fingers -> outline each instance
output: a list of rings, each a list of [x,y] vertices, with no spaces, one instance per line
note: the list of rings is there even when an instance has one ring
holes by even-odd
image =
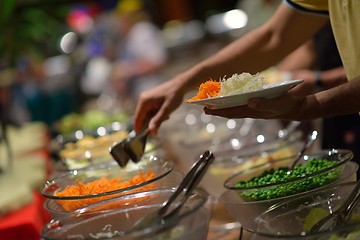
[[[136,108],[135,115],[135,131],[140,130],[145,123],[148,122],[148,129],[152,135],[156,136],[159,128],[163,121],[167,120],[171,111],[169,108],[169,104],[166,104],[163,99],[159,98],[160,99],[152,99],[145,97],[140,97],[139,101]]]
[[[153,116],[149,123],[149,127],[148,127],[150,131],[153,135],[157,135],[158,134],[158,130],[163,122],[170,118],[169,117],[169,116],[172,110],[171,108],[171,104],[168,102],[170,101],[166,101],[157,107],[158,110]]]
[[[234,107],[222,109],[210,109],[205,107],[204,110],[205,114],[211,115],[228,118],[230,119],[241,118],[245,118],[249,117],[254,118],[262,118],[260,113],[257,111],[251,108],[250,108],[246,105],[242,106]]]
[[[144,110],[144,101],[143,101],[140,96],[139,101],[136,107],[134,118],[135,122],[134,124],[134,128],[136,132],[140,130],[143,123],[145,119],[146,114]]]
[[[256,98],[250,99],[247,105],[223,109],[213,109],[203,108],[206,114],[229,118],[247,118],[270,119],[289,119],[296,120],[298,117],[298,111],[301,105],[301,100],[293,96],[286,95],[272,99]]]

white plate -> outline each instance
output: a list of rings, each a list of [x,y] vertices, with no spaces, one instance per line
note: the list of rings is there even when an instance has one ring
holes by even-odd
[[[299,84],[303,82],[303,80],[289,80],[282,82],[277,83],[273,83],[265,85],[263,89],[256,91],[246,93],[230,95],[231,96],[223,96],[212,98],[204,99],[193,101],[188,101],[188,103],[200,105],[205,106],[211,109],[219,109],[232,107],[239,106],[247,104],[248,100],[251,98],[260,97],[268,99],[274,98],[284,94],[292,88]]]

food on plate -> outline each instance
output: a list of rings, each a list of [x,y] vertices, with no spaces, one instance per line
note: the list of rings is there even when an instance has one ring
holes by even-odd
[[[224,78],[219,81],[209,80],[199,85],[199,89],[197,95],[192,98],[187,100],[189,102],[204,99],[217,97],[222,96],[226,96],[251,92],[263,89],[264,85],[264,78],[259,74],[253,75],[249,73],[243,73],[239,74],[234,74],[228,78]]]
[[[209,98],[217,97],[220,90],[220,82],[212,80],[209,80],[205,82],[201,84],[200,83],[199,89],[197,95],[187,101],[194,101]]]
[[[155,173],[153,170],[149,170],[144,173],[140,169],[139,174],[126,181],[121,181],[121,176],[112,178],[105,177],[92,181],[86,182],[86,183],[76,179],[77,185],[69,185],[64,189],[55,193],[56,197],[84,196],[88,196],[100,194],[126,188],[140,184],[149,181],[155,177]],[[107,195],[91,198],[83,198],[67,200],[58,200],[58,203],[67,211],[71,211],[85,206],[93,203],[114,197],[114,195]],[[126,194],[142,191],[150,190],[155,188],[155,183],[151,183],[127,192]]]
[[[244,93],[251,92],[263,89],[264,83],[264,78],[260,75],[258,74],[252,75],[249,73],[243,73],[241,74],[234,74],[229,78],[221,80],[221,85],[220,90],[218,94],[218,96],[227,96],[231,95]]]
[[[296,166],[292,169],[287,168],[289,167],[280,168],[276,170],[272,169],[264,172],[261,175],[254,177],[247,181],[241,181],[236,184],[234,188],[245,190],[240,193],[245,200],[255,201],[279,198],[317,188],[334,181],[340,176],[342,170],[336,169],[329,171],[310,177],[310,176],[323,170],[331,168],[337,164],[335,161],[330,161],[326,159],[320,159],[314,158],[308,160],[306,163]],[[300,181],[295,181],[295,179],[303,179]],[[245,189],[251,188],[248,190]]]

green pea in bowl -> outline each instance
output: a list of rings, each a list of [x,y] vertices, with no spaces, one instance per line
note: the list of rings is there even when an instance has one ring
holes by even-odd
[[[260,165],[240,172],[232,176],[225,181],[224,185],[227,190],[221,195],[219,199],[226,207],[232,216],[242,224],[245,229],[253,229],[254,225],[254,220],[259,214],[272,205],[276,203],[294,198],[311,191],[317,191],[318,189],[325,188],[335,183],[352,181],[356,180],[356,172],[358,169],[358,164],[350,161],[353,157],[353,153],[349,150],[343,149],[333,149],[329,150],[322,150],[315,153],[304,155],[294,169],[289,170],[295,157],[286,158]]]

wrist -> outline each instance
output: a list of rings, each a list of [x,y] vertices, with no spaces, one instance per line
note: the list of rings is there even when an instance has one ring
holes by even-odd
[[[322,75],[322,72],[320,71],[315,71],[315,84],[316,88],[322,89],[324,86],[323,82],[322,81],[322,77],[321,79]]]

